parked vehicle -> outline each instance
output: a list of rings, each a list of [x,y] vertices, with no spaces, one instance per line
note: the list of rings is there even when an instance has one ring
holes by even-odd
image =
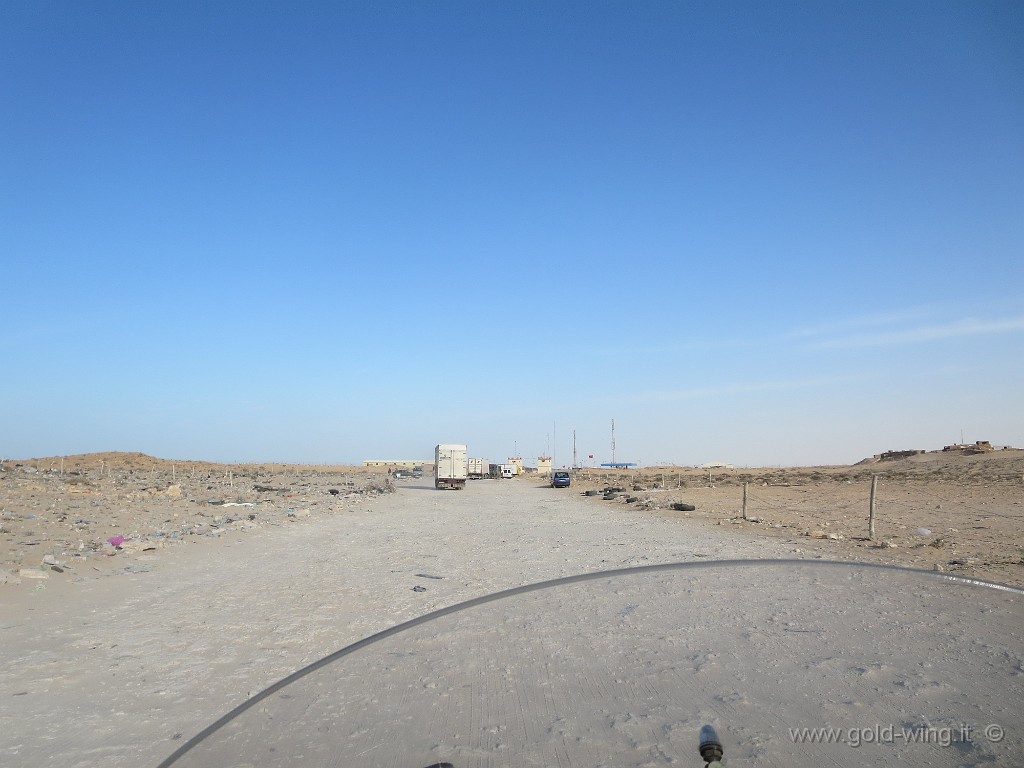
[[[486,469],[487,465],[483,458],[469,458],[467,461],[467,475],[469,479],[482,479],[486,474]]]
[[[553,472],[552,471],[550,485],[554,488],[566,488],[570,487],[571,480],[569,471],[557,470]]]
[[[503,464],[500,468],[500,477],[510,479],[516,477],[515,469],[514,465],[507,464]]]
[[[455,444],[438,444],[435,449],[435,488],[460,490],[464,489],[467,477],[467,445]]]

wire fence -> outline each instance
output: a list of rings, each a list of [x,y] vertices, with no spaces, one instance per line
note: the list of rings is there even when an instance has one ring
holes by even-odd
[[[878,474],[872,503],[872,474],[862,473],[856,479],[811,472],[799,477],[771,471],[749,481],[735,475],[701,476],[692,473],[629,473],[596,473],[585,477],[592,481],[629,488],[636,492],[659,491],[663,505],[674,499],[697,502],[703,512],[724,518],[744,517],[769,524],[782,522],[786,528],[797,527],[802,533],[819,530],[826,534],[841,531],[843,537],[883,546],[899,541],[899,546],[915,548],[930,546],[940,549],[975,548],[986,550],[988,556],[1004,562],[1024,562],[1024,481],[1019,474],[973,480]],[[874,511],[874,536],[871,530],[872,507]]]

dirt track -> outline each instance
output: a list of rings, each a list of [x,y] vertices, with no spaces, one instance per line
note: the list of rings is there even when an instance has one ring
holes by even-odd
[[[339,476],[298,472],[291,480],[305,490],[297,498],[280,489],[281,498],[252,508],[266,521],[250,528],[247,513],[236,527],[221,510],[204,524],[221,533],[187,534],[161,547],[96,555],[40,581],[29,579],[0,588],[0,640],[5,650],[0,718],[0,761],[15,768],[71,768],[155,765],[187,737],[279,678],[356,640],[430,610],[514,586],[572,574],[654,563],[737,558],[842,558],[842,542],[789,534],[789,540],[763,536],[717,519],[680,518],[658,511],[580,496],[580,488],[554,491],[535,479],[471,482],[464,492],[438,492],[426,481],[399,481],[396,493],[365,492],[340,499],[328,491],[338,485]],[[184,492],[182,499],[149,499],[138,508],[165,521],[182,504],[214,515]],[[224,478],[203,493],[221,501],[232,489]],[[54,510],[53,502],[36,497],[43,509]],[[307,516],[288,516],[288,509],[309,511]]]
[[[795,556],[823,545],[830,557],[920,567],[1024,586],[1024,450],[1008,450],[972,455],[936,452],[897,461],[839,467],[704,470],[671,467],[625,472],[586,470],[575,480],[571,493],[614,486],[624,489],[613,501],[593,500],[595,504],[625,505],[667,517],[733,529],[742,534],[785,542]],[[163,549],[206,542],[230,535],[250,535],[340,513],[392,489],[387,474],[353,467],[271,465],[225,465],[163,460],[139,454],[114,453],[2,463],[0,473],[0,588],[45,589],[110,572],[145,571],[148,559]],[[867,538],[871,475],[877,475],[875,538]],[[688,502],[697,508],[690,513],[671,510],[672,502]],[[748,492],[747,519],[741,517],[744,482]],[[543,484],[543,479],[526,477],[521,481]]]
[[[0,715],[0,761],[6,766],[28,768],[155,765],[188,737],[241,701],[288,673],[358,639],[429,610],[513,586],[576,573],[641,564],[702,558],[783,556],[787,549],[716,532],[700,532],[652,514],[595,509],[585,499],[520,481],[471,483],[465,492],[438,492],[426,483],[403,481],[397,492],[348,502],[343,508],[257,530],[188,537],[188,543],[146,552],[145,569],[83,570],[76,577],[10,585],[0,591],[0,640],[6,652]],[[419,572],[443,577],[435,580],[415,576]]]

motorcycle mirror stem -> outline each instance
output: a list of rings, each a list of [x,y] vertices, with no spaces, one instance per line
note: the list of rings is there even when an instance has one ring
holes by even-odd
[[[701,756],[706,764],[706,768],[718,768],[723,765],[722,760],[724,752],[721,742],[713,726],[706,724],[701,727],[700,733],[698,749]]]

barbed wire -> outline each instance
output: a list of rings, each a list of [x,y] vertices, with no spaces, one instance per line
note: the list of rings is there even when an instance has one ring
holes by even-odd
[[[1024,513],[1020,514],[1008,514],[989,511],[976,506],[962,499],[955,499],[939,495],[919,488],[920,493],[933,499],[941,502],[954,503],[963,505],[968,509],[982,516],[993,517],[997,517],[1009,519],[1024,520]]]
[[[966,500],[938,494],[918,487],[914,492],[907,491],[907,495],[920,495],[939,502],[960,505],[960,511],[970,512],[980,517],[989,517],[1020,521],[1024,521],[1024,513],[1017,514],[997,512],[977,505]],[[798,513],[814,511],[831,512],[841,512],[855,508],[866,501],[852,501],[837,505],[831,504],[822,509],[820,502],[807,501],[810,505],[816,503],[820,506],[815,510],[799,509],[770,500],[762,493],[763,489],[770,486],[761,486],[757,492],[752,492],[748,487],[748,504],[753,501],[773,509]],[[903,510],[918,511],[928,511],[912,500],[880,493],[876,497],[876,509],[895,505]]]

